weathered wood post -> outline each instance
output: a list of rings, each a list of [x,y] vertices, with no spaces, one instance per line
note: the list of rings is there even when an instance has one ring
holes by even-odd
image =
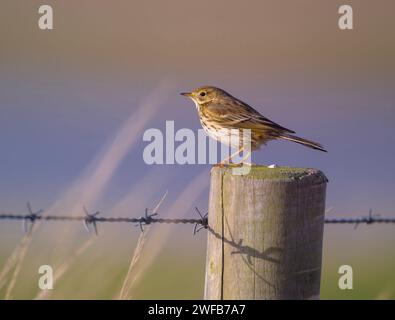
[[[231,167],[213,167],[211,174],[211,186],[209,204],[209,226],[206,264],[205,299],[319,299],[325,205],[326,178],[322,172],[312,169],[288,168],[283,167],[271,168],[254,165],[248,175],[234,175]]]

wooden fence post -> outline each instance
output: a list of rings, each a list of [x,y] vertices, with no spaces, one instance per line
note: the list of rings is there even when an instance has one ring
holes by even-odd
[[[213,167],[211,174],[211,184],[209,204],[209,221],[206,266],[205,290],[204,299],[319,299],[325,205],[326,177],[322,172],[312,169],[288,168],[283,167],[271,168],[254,165],[248,175],[234,175],[231,167]]]

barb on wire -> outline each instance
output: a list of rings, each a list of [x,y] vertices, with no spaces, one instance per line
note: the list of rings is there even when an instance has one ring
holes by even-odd
[[[205,214],[203,216],[198,208],[199,207],[195,207],[195,209],[199,215],[201,219],[200,218],[200,222],[197,222],[194,224],[193,233],[195,236],[200,230],[204,229],[207,229],[208,227],[208,212]]]
[[[40,214],[44,211],[41,209],[35,212],[32,209],[30,202],[27,202],[26,205],[27,205],[28,213],[23,220],[23,229],[25,233],[30,232],[31,232],[32,229],[35,222],[40,216]],[[30,225],[28,228],[28,224],[30,221]]]
[[[148,214],[148,208],[146,208],[145,211],[145,215],[140,217],[138,222],[138,226],[139,226],[142,233],[144,230],[143,225],[148,225],[153,222],[153,216],[157,216],[159,214],[157,213]]]
[[[97,225],[96,223],[97,219],[96,217],[101,213],[98,211],[92,214],[89,213],[85,206],[83,206],[83,210],[85,214],[85,219],[83,220],[83,224],[85,228],[89,233],[90,231],[89,225],[92,224],[96,235],[98,235]]]

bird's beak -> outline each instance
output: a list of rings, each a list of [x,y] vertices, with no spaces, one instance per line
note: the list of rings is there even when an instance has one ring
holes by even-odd
[[[191,97],[192,95],[192,93],[186,92],[182,93],[179,93],[182,95],[187,97]]]

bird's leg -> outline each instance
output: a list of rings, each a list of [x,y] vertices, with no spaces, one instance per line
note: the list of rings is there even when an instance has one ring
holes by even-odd
[[[244,162],[244,160],[248,159],[248,158],[251,154],[252,153],[250,149],[247,153],[247,155],[243,157],[241,161],[240,162],[241,165],[247,165],[252,166],[253,164],[248,162]]]
[[[244,150],[244,146],[240,148],[239,148],[236,152],[232,154],[227,158],[222,161],[215,166],[223,167],[225,164],[229,163],[230,160],[238,154],[239,154]]]

